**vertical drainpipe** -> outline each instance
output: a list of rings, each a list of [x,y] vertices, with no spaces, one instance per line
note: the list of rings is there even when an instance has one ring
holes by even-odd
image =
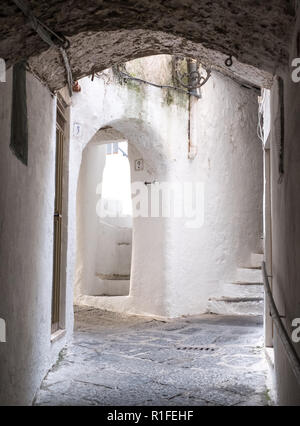
[[[196,157],[197,153],[197,147],[194,143],[193,145],[192,136],[191,126],[192,112],[192,108],[196,100],[197,99],[193,96],[199,96],[198,89],[194,88],[195,89],[189,89],[188,110],[188,158],[192,160]],[[197,72],[197,62],[193,60],[189,59],[187,60],[187,64],[189,79],[189,86],[193,85],[194,81],[195,80],[191,77],[193,72]]]

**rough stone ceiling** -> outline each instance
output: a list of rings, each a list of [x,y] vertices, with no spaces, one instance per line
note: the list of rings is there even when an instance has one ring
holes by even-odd
[[[29,0],[34,15],[52,29],[67,36],[72,41],[68,53],[75,79],[91,74],[91,70],[100,71],[116,63],[124,62],[139,57],[161,53],[178,54],[198,58],[206,65],[213,64],[224,73],[257,85],[269,86],[272,76],[278,68],[287,64],[288,58],[288,44],[293,26],[295,13],[292,0],[241,0],[237,1],[223,0],[94,0],[88,1],[78,0]],[[31,69],[55,91],[65,85],[65,73],[61,57],[55,49],[48,47],[30,27],[22,13],[11,0],[1,0],[0,9],[0,57],[6,59],[9,66],[21,59],[28,59]],[[224,65],[224,61],[229,54],[234,55],[234,66],[229,69]]]

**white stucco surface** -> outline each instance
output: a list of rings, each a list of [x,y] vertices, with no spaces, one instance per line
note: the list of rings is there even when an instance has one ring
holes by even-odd
[[[71,334],[73,321],[73,288],[76,302],[115,311],[167,317],[205,313],[209,296],[219,293],[223,280],[229,280],[237,267],[247,263],[251,253],[259,250],[261,227],[262,162],[261,149],[256,136],[257,103],[255,94],[216,73],[203,89],[203,97],[192,112],[192,137],[198,153],[194,160],[188,159],[188,119],[187,100],[183,95],[145,86],[126,85],[120,86],[110,79],[81,80],[82,92],[73,95],[70,128],[69,179],[63,178],[68,185],[67,222],[64,226],[64,242],[67,246],[66,286],[63,299],[65,336],[51,344],[51,305],[53,250],[53,225],[55,150],[55,98],[30,74],[27,78],[29,135],[29,167],[21,164],[10,151],[11,72],[7,74],[7,83],[0,85],[1,173],[1,222],[0,317],[6,321],[6,343],[0,343],[0,404],[30,404],[44,375]],[[186,228],[184,219],[152,218],[134,218],[133,223],[133,247],[129,296],[101,297],[92,296],[95,283],[95,268],[97,256],[102,241],[94,230],[98,222],[94,206],[98,199],[94,188],[99,181],[105,148],[100,144],[107,140],[107,136],[99,142],[97,155],[87,147],[88,169],[82,162],[83,150],[104,126],[111,126],[120,136],[120,140],[128,140],[132,181],[149,182],[202,182],[204,186],[204,225],[198,229]],[[75,207],[82,204],[95,213],[88,228],[75,228],[82,212]],[[80,193],[80,173],[84,174],[91,192]],[[135,159],[144,159],[144,171],[134,171]],[[88,250],[83,252],[83,239],[90,239]],[[83,289],[81,285],[83,278],[88,287]]]
[[[67,284],[65,292],[65,315],[66,337],[50,344],[55,150],[55,98],[31,75],[27,76],[29,135],[29,164],[25,168],[9,150],[12,78],[10,70],[4,83],[0,83],[0,125],[1,133],[0,156],[0,227],[1,231],[0,248],[0,318],[6,321],[6,343],[0,342],[0,404],[30,404],[45,372],[57,358],[58,351],[71,336],[73,318],[72,311],[74,280],[77,291],[75,300],[80,303],[122,312],[132,312],[161,316],[201,313],[205,308],[208,296],[218,294],[225,280],[229,286],[237,267],[248,265],[251,253],[260,252],[261,218],[261,148],[256,137],[257,107],[255,94],[216,73],[203,89],[203,97],[192,110],[192,143],[197,155],[193,161],[188,160],[188,127],[187,104],[183,97],[153,88],[130,86],[119,87],[110,80],[81,80],[82,92],[74,95],[72,112],[67,237]],[[205,184],[205,219],[203,228],[196,230],[185,229],[181,220],[156,220],[136,219],[133,228],[134,251],[130,297],[94,297],[80,292],[83,270],[83,264],[76,269],[76,255],[84,238],[92,236],[83,230],[76,235],[76,201],[82,153],[93,137],[104,126],[111,126],[130,142],[132,157],[145,159],[145,172],[132,175],[134,179],[163,181],[202,180]],[[280,109],[276,79],[264,110],[272,109],[265,122],[265,146],[270,149],[271,167],[272,252],[271,258],[274,298],[289,334],[292,330],[292,320],[299,316],[300,297],[299,288],[299,216],[300,212],[299,191],[300,174],[299,159],[299,85],[291,81],[291,69],[281,66],[280,71],[285,86],[285,139],[284,177],[278,181],[278,148],[281,140],[280,123]],[[279,404],[300,404],[299,388],[275,328],[274,333],[275,365]],[[100,40],[98,53],[109,63],[135,55],[136,35],[130,30],[132,47],[128,50],[126,34],[111,32],[112,49],[103,46],[103,37],[93,34],[85,40]],[[34,59],[53,80],[58,65],[47,52],[43,57],[52,62],[53,70],[46,66],[42,56]],[[298,20],[290,47],[290,62],[298,53],[299,11]],[[100,237],[82,259],[87,270],[91,259],[99,249]],[[75,43],[74,50],[87,65],[83,72],[88,73],[92,66]],[[278,52],[278,31],[274,31],[274,45],[269,52],[269,58],[273,58],[274,49]],[[255,82],[267,81],[270,88],[273,79],[267,74],[266,79],[254,78]],[[142,43],[153,38],[149,32],[144,32]],[[11,41],[22,56],[23,52],[12,36]],[[196,46],[188,44],[184,47],[187,54]],[[210,51],[213,56],[217,55],[223,63],[226,56]],[[259,73],[256,69],[248,69],[250,77]],[[180,41],[174,45],[178,52],[182,47]],[[157,67],[151,78],[161,74]],[[58,78],[66,75],[62,66]],[[95,179],[88,169],[87,179]],[[241,67],[239,73],[244,76],[245,67]],[[255,49],[245,49],[256,56]],[[290,20],[286,20],[286,25],[292,28]],[[161,44],[152,51],[160,51]],[[294,345],[298,355],[300,346]],[[171,41],[164,37],[166,46]]]
[[[123,298],[95,298],[87,294],[77,294],[76,302],[119,311],[171,317],[206,312],[208,297],[221,292],[223,281],[234,279],[237,266],[247,266],[252,253],[259,253],[261,249],[262,221],[262,149],[256,133],[257,119],[257,94],[216,73],[202,90],[202,99],[193,104],[191,130],[192,144],[197,146],[197,154],[194,160],[188,159],[188,118],[187,99],[185,95],[133,83],[120,86],[113,79],[111,74],[93,82],[88,78],[81,80],[82,92],[73,96],[72,121],[81,125],[80,135],[71,139],[70,222],[75,224],[75,184],[78,176],[83,149],[101,128],[109,126],[118,131],[129,143],[132,182],[202,182],[204,186],[204,225],[198,229],[188,228],[185,219],[171,218],[136,218],[133,222],[133,248],[130,296]],[[145,164],[144,171],[135,172],[134,161],[142,157]],[[75,241],[70,239],[70,251],[75,250]],[[74,266],[70,261],[70,272]]]
[[[6,322],[6,343],[0,343],[0,404],[30,404],[40,383],[48,369],[55,360],[60,349],[66,342],[66,337],[51,345],[51,311],[53,244],[54,184],[55,156],[55,97],[31,75],[27,73],[27,100],[29,137],[28,150],[28,166],[24,166],[9,149],[12,87],[12,74],[10,70],[7,75],[7,83],[0,84],[0,125],[1,133],[0,156],[0,179],[1,183],[0,200],[1,209],[0,216],[1,229],[0,250],[1,256],[0,279],[0,315]],[[73,321],[71,291],[69,289],[66,301],[66,312],[64,320],[69,335],[71,331]]]

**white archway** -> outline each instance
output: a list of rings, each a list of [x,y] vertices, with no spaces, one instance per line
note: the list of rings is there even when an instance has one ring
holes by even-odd
[[[160,139],[151,128],[139,120],[117,120],[100,129],[92,138],[84,149],[78,181],[77,198],[77,246],[75,284],[75,302],[97,305],[99,308],[124,312],[154,313],[161,316],[164,312],[165,270],[166,243],[165,245],[166,220],[158,218],[154,221],[143,217],[133,218],[132,253],[132,260],[130,286],[130,292],[128,296],[96,296],[95,281],[100,277],[95,276],[95,265],[101,250],[95,238],[95,228],[99,220],[95,207],[99,198],[96,191],[97,182],[101,181],[105,163],[106,147],[107,143],[128,141],[128,156],[130,164],[132,182],[138,181],[142,183],[159,179],[166,179],[166,159],[163,152],[159,152],[154,146],[160,146]],[[88,167],[93,170],[89,177],[90,192],[86,193],[86,187],[82,188],[83,175],[89,172]],[[135,161],[143,158],[143,170],[135,171]],[[153,235],[160,236],[154,239]]]

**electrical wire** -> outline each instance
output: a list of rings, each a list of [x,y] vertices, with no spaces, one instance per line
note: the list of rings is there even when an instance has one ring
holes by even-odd
[[[169,89],[178,91],[195,97],[199,99],[201,99],[201,95],[198,95],[192,92],[175,86],[167,85],[161,85],[144,80],[140,78],[134,77],[129,74],[126,72],[121,70],[119,66],[112,67],[116,73],[117,74],[124,80],[129,79],[127,80],[135,81],[139,83],[145,84],[162,89]]]

